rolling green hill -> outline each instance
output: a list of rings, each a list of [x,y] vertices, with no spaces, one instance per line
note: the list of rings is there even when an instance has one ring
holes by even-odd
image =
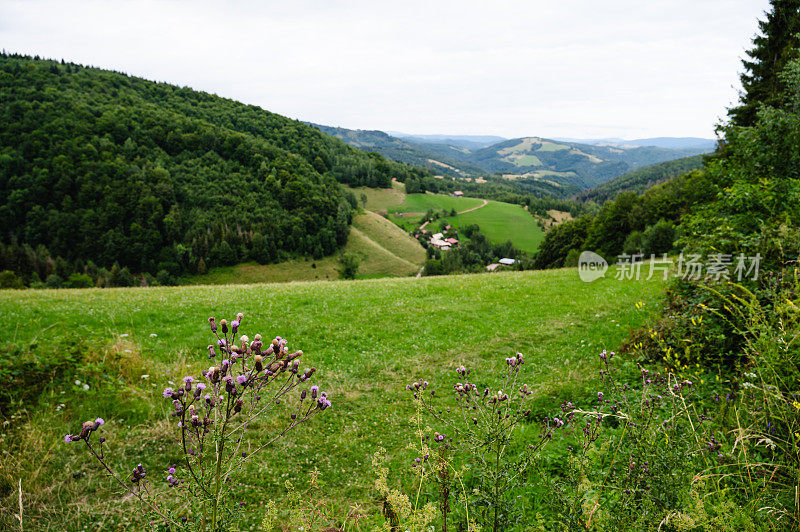
[[[54,275],[64,278],[74,272],[101,278],[100,269],[117,265],[139,272],[169,277],[247,261],[270,262],[305,255],[326,256],[345,244],[354,205],[336,182],[387,188],[392,181],[425,172],[358,150],[307,125],[264,110],[210,94],[94,68],[18,56],[0,55],[0,121],[0,270],[14,270],[28,283]]]
[[[471,160],[488,171],[502,173],[524,185],[527,182],[545,179],[564,185],[575,185],[583,189],[590,188],[614,178],[638,167],[702,153],[702,148],[690,149],[672,149],[649,146],[625,147],[583,144],[551,140],[537,137],[527,137],[505,141],[476,151],[471,156]]]
[[[404,385],[422,376],[441,390],[451,385],[458,364],[482,368],[479,374],[494,378],[504,357],[523,351],[536,416],[555,411],[563,400],[582,401],[596,393],[597,353],[604,348],[614,349],[657,308],[661,282],[616,281],[610,271],[607,279],[583,284],[574,270],[422,278],[221,287],[183,287],[140,289],[34,291],[21,299],[16,291],[0,291],[0,315],[14,318],[14,327],[0,327],[1,349],[55,363],[75,344],[75,355],[56,377],[36,384],[44,392],[19,421],[20,429],[4,444],[9,452],[0,454],[0,529],[16,529],[17,481],[22,478],[26,522],[47,531],[93,529],[102,521],[106,529],[147,529],[135,502],[121,492],[97,465],[87,461],[85,449],[63,443],[64,435],[87,419],[103,416],[114,465],[123,470],[141,461],[152,475],[155,496],[174,496],[163,481],[162,470],[176,459],[172,441],[175,433],[161,391],[168,383],[207,368],[208,316],[229,317],[243,311],[242,334],[286,337],[291,348],[304,350],[303,363],[316,366],[315,382],[329,393],[334,407],[286,436],[236,474],[247,482],[237,499],[248,505],[238,529],[256,529],[268,498],[282,505],[287,480],[300,488],[316,468],[325,484],[325,499],[343,516],[354,502],[364,508],[363,530],[374,530],[382,521],[373,490],[375,472],[369,457],[381,447],[392,450],[392,472],[408,470],[407,445],[413,441],[413,403]],[[519,427],[537,437],[539,425],[533,422]],[[258,428],[270,434],[275,417]],[[288,468],[284,459],[264,459],[260,456],[292,457]],[[641,300],[645,312],[634,306]]]
[[[594,201],[598,203],[602,203],[625,191],[632,191],[640,194],[650,187],[702,166],[703,158],[700,154],[680,159],[658,163],[634,170],[581,193],[577,195],[577,199],[584,201]]]

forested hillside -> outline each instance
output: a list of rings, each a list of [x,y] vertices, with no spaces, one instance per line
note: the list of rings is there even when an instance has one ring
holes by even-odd
[[[582,201],[593,201],[601,203],[613,198],[621,192],[630,191],[641,193],[655,185],[702,166],[703,160],[702,155],[697,155],[650,165],[627,173],[581,193],[576,198]]]
[[[12,270],[27,284],[87,273],[93,282],[124,286],[133,282],[129,271],[157,275],[163,283],[183,273],[244,261],[272,262],[291,255],[326,256],[345,243],[356,200],[340,190],[338,183],[388,187],[392,180],[425,175],[425,171],[389,161],[377,154],[361,152],[307,125],[255,107],[194,90],[68,63],[4,55],[0,56],[0,121],[0,270]],[[87,284],[85,276],[75,283]]]

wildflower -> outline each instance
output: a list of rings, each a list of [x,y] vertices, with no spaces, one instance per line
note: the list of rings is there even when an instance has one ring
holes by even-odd
[[[313,386],[311,386],[310,390],[312,399],[316,399],[319,391],[319,387],[315,385]]]
[[[133,474],[131,480],[133,483],[137,483],[141,480],[145,478],[146,472],[141,463],[139,463],[133,470]]]
[[[190,376],[185,376],[183,379],[186,391],[190,391],[191,389],[191,383],[195,381],[194,377]]]
[[[212,333],[216,334],[217,330],[217,326],[215,322],[215,318],[213,317],[211,317],[207,320],[209,321]]]
[[[601,391],[602,392],[598,392],[598,398],[601,402],[603,400],[604,396],[603,392]]]
[[[247,376],[245,375],[240,375],[236,377],[236,381],[239,382],[237,383],[243,386],[246,384],[247,380]]]
[[[162,395],[165,398],[172,398],[174,391],[172,388],[168,387],[163,390]]]
[[[90,388],[91,387],[87,384],[83,384],[82,388],[84,391],[88,391]]]
[[[151,338],[156,338],[158,335],[156,333],[152,333],[148,336]]]
[[[235,320],[233,320],[230,325],[231,325],[231,329],[233,334],[236,334],[240,324],[239,321]]]
[[[214,358],[216,355],[213,345],[208,345],[209,354],[208,358]]]
[[[227,320],[223,318],[220,323],[220,327],[223,334],[227,334],[228,331],[228,327]]]

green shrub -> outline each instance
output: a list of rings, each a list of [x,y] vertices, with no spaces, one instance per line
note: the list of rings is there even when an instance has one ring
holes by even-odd
[[[7,270],[0,272],[0,289],[8,288],[19,289],[25,288],[23,282],[14,272]]]
[[[56,274],[49,274],[45,280],[45,284],[48,288],[55,289],[62,288],[64,281],[62,277]]]
[[[67,288],[89,288],[94,286],[94,282],[91,277],[85,274],[77,273],[72,273],[68,278],[64,286]]]

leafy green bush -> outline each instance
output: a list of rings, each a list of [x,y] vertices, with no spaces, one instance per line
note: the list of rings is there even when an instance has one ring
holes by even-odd
[[[64,285],[67,288],[89,288],[94,286],[94,283],[92,279],[89,275],[78,273],[72,273],[68,278]]]

